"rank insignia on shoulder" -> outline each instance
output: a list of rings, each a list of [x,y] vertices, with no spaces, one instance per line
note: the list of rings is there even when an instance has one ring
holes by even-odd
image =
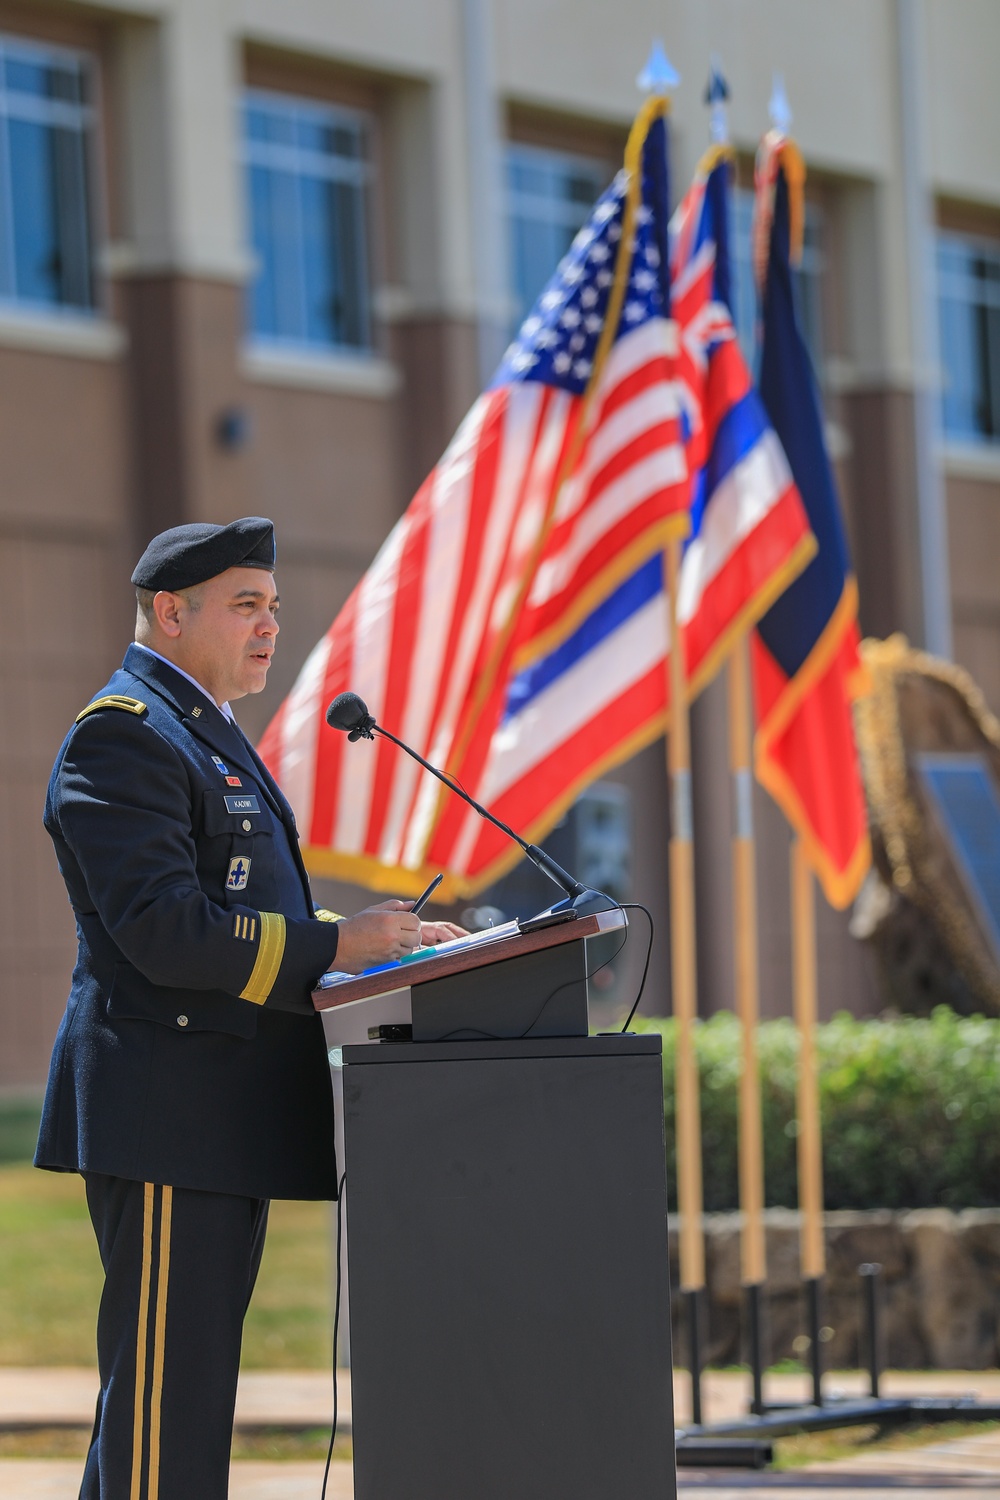
[[[221,775],[226,776],[230,774],[228,766],[219,756],[213,754],[211,758]]]
[[[226,889],[230,891],[240,891],[246,888],[248,883],[251,865],[251,858],[244,856],[240,856],[230,860],[228,870],[226,882]]]
[[[256,917],[236,913],[234,917],[234,937],[240,940],[255,941],[257,922]]]
[[[89,704],[76,716],[75,723],[79,723],[92,713],[108,708],[116,709],[130,713],[137,716],[145,715],[148,711],[146,704],[139,700],[125,695],[112,694],[104,696],[95,700]]]

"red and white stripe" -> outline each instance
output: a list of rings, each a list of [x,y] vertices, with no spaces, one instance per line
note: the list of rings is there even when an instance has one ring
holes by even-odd
[[[655,318],[618,340],[611,350],[597,388],[580,459],[561,496],[550,534],[519,626],[518,664],[538,654],[544,643],[569,630],[587,600],[626,551],[633,556],[654,544],[662,523],[687,507],[687,471],[680,431],[676,372],[677,332],[675,323]]]
[[[428,800],[421,783],[435,784],[385,740],[345,755],[345,737],[328,732],[321,722],[330,698],[349,688],[361,693],[375,716],[429,758],[446,761],[460,716],[539,537],[577,404],[567,394],[526,382],[481,397],[305,667],[260,747],[292,803],[306,844],[394,866],[404,860],[418,867],[421,855],[411,828],[415,804],[427,824]]]

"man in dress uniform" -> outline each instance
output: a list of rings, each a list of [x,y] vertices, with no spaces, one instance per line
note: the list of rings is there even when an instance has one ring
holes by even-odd
[[[136,639],[105,689],[79,714],[57,756],[44,815],[76,918],[79,948],[68,1005],[56,1039],[36,1157],[39,1167],[82,1172],[106,1277],[97,1325],[101,1391],[80,1500],[223,1500],[226,1494],[242,1325],[262,1252],[269,1198],[328,1199],[337,1195],[332,1096],[323,1029],[309,997],[320,975],[332,967],[351,973],[453,934],[447,924],[422,924],[404,902],[390,901],[344,920],[313,906],[290,806],[232,717],[230,701],[263,689],[278,630],[273,523],[251,516],[226,525],[185,525],[154,538],[132,574],[138,600]]]

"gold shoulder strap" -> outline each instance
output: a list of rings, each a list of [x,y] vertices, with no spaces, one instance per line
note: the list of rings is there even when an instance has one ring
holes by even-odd
[[[75,723],[79,723],[86,717],[94,712],[108,708],[121,710],[141,717],[148,712],[147,705],[139,700],[131,697],[116,694],[102,697],[95,700],[88,705],[76,716]]]

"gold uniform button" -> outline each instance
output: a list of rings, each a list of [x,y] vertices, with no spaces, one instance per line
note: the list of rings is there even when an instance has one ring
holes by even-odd
[[[182,1014],[177,1016],[177,1024],[181,1027],[186,1027],[189,1023],[188,1015]]]
[[[242,828],[244,832],[250,832],[252,829],[252,822],[248,819],[244,819],[242,823]]]

